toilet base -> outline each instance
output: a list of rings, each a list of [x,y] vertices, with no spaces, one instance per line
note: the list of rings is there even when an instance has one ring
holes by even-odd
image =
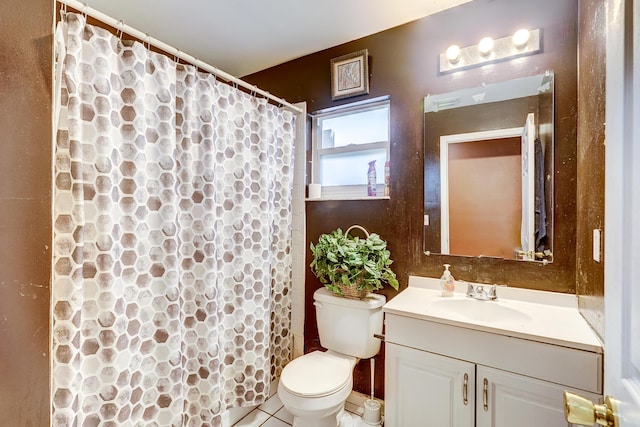
[[[338,421],[340,418],[340,416],[344,410],[344,403],[337,411],[321,418],[315,418],[299,417],[294,415],[292,427],[334,427],[338,426]]]

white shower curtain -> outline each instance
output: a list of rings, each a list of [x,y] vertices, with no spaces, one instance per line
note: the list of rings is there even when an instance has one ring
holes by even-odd
[[[268,396],[270,384],[290,358],[291,202],[294,114],[242,92],[189,65],[181,65],[139,43],[123,42],[106,30],[86,24],[82,15],[68,14],[62,32],[65,50],[58,130],[55,150],[52,392],[53,426],[219,426],[221,412],[230,407],[260,404]]]

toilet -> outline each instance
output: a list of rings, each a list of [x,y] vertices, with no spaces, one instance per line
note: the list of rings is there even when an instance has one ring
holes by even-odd
[[[320,343],[327,351],[315,351],[294,359],[283,369],[278,386],[278,394],[284,406],[293,416],[293,427],[336,427],[347,398],[351,392],[353,384],[353,370],[358,360],[373,357],[380,351],[381,341],[373,335],[382,333],[383,317],[382,307],[386,301],[384,295],[370,294],[360,300],[350,299],[336,296],[324,287],[314,292],[314,299]]]

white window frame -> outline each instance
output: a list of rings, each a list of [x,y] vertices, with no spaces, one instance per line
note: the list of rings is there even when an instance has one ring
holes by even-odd
[[[390,97],[385,96],[322,110],[312,113],[312,152],[311,183],[320,183],[320,156],[325,155],[333,155],[380,149],[385,149],[387,160],[390,160]],[[320,148],[322,140],[321,129],[319,125],[321,120],[374,110],[386,105],[388,109],[388,132],[386,141],[378,141],[362,144],[353,144],[346,146],[327,148]],[[343,199],[384,199],[389,197],[383,195],[385,185],[383,183],[376,186],[377,197],[367,196],[367,185],[322,186],[322,199],[336,200]]]

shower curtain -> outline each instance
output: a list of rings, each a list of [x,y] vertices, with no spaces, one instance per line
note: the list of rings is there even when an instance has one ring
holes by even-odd
[[[290,357],[291,205],[294,114],[247,94],[189,65],[182,65],[140,43],[122,41],[108,31],[85,23],[85,16],[68,13],[59,30],[59,44],[64,50],[54,166],[54,271],[52,295],[52,418],[54,426],[220,426],[220,414],[229,407],[260,404],[268,396],[270,381],[277,376]]]

